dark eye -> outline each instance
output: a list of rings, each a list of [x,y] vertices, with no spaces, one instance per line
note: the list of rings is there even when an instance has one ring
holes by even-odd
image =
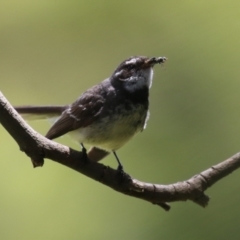
[[[133,64],[129,64],[125,67],[127,67],[127,69],[131,69],[135,67],[134,66]]]

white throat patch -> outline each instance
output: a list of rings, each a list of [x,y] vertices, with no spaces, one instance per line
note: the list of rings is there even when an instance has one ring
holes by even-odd
[[[145,69],[143,70],[141,75],[139,76],[132,76],[128,79],[125,81],[124,85],[126,90],[130,92],[133,92],[137,90],[141,89],[145,87],[151,88],[152,84],[153,73],[153,69],[151,68],[147,69]]]

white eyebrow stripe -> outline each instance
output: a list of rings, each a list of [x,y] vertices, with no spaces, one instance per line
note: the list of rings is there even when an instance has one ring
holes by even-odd
[[[116,77],[122,74],[123,70],[119,70],[121,71],[115,73],[115,75]]]
[[[138,59],[139,58],[134,58],[130,60],[125,62],[127,65],[130,64],[136,64],[136,63]]]

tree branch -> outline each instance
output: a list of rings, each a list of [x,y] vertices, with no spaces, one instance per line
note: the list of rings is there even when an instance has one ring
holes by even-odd
[[[203,192],[215,183],[240,167],[240,153],[238,153],[226,160],[200,173],[185,181],[167,185],[163,185],[151,183],[146,183],[132,178],[127,174],[122,175],[118,171],[111,168],[100,163],[89,160],[88,161],[84,160],[82,153],[48,139],[44,137],[32,129],[13,108],[0,91],[0,122],[3,126],[19,145],[21,151],[25,152],[32,160],[34,167],[42,166],[44,162],[44,158],[50,159],[81,173],[88,177],[100,182],[105,185],[121,193],[134,197],[142,199],[162,207],[166,210],[170,210],[170,206],[165,202],[183,201],[190,200],[203,207],[207,205],[209,201],[209,197]]]

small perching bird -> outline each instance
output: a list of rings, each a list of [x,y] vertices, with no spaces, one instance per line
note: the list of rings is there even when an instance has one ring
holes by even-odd
[[[45,136],[50,139],[54,139],[68,133],[74,137],[82,146],[85,152],[84,143],[94,147],[89,151],[88,156],[96,161],[100,160],[110,152],[113,152],[118,162],[118,169],[122,170],[123,168],[115,152],[132,138],[136,133],[141,131],[146,128],[147,121],[149,117],[149,90],[152,84],[153,72],[153,66],[156,64],[162,64],[167,60],[166,57],[154,57],[150,58],[142,56],[137,56],[129,58],[121,63],[109,78],[94,86],[86,91],[72,104],[64,106],[32,106],[14,107],[20,114],[33,114],[40,118],[59,116]]]

